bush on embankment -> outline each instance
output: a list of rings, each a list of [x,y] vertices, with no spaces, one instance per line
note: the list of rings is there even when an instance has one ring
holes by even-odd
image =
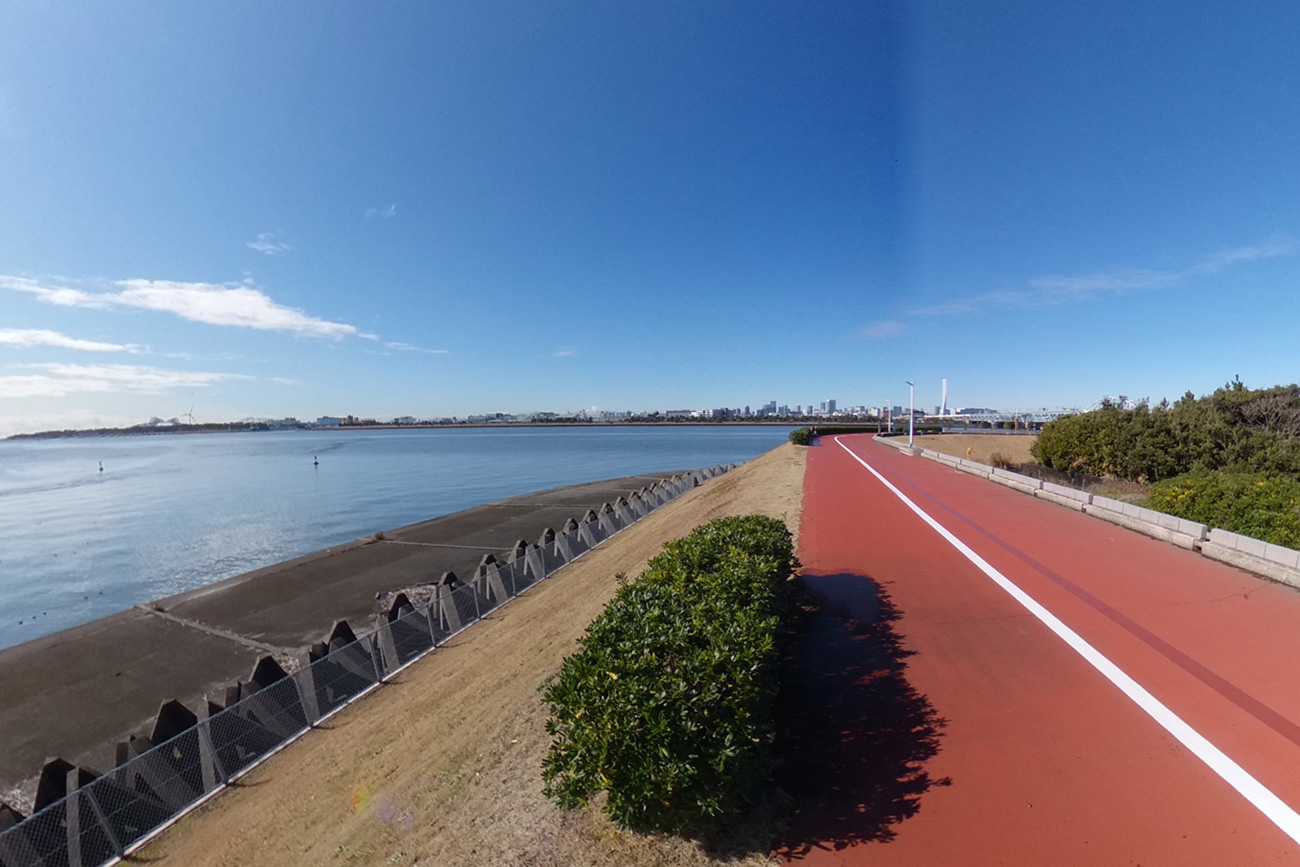
[[[791,432],[788,440],[793,444],[806,446],[811,444],[814,437],[858,433],[876,433],[880,426],[875,424],[864,424],[862,425],[818,425],[814,427],[804,427]],[[921,428],[919,426],[915,429],[919,432]]]
[[[787,581],[796,565],[790,533],[782,522],[757,515],[719,519],[702,525],[685,538],[668,543],[637,580],[622,586],[543,692],[552,714],[547,729],[554,738],[543,768],[546,794],[565,810],[583,805],[600,790],[606,793],[605,813],[619,826],[640,831],[708,832],[753,802],[772,769],[773,709],[779,678],[777,640],[787,599]]]
[[[1145,504],[1149,508],[1282,546],[1300,549],[1300,479],[1262,473],[1236,473],[1220,471],[1198,471],[1154,484]]]
[[[1198,470],[1227,470],[1300,476],[1300,388],[1294,385],[1252,390],[1237,379],[1199,400],[1189,392],[1172,404],[1165,402],[1151,408],[1144,402],[1128,408],[1106,401],[1098,410],[1061,418],[1046,425],[1032,448],[1037,461],[1055,470],[1152,483]]]

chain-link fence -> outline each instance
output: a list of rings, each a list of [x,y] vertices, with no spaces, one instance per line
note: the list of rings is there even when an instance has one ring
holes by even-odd
[[[240,699],[224,708],[206,704],[196,724],[87,783],[82,770],[69,767],[63,797],[16,824],[0,825],[0,867],[94,867],[123,857],[134,845],[280,748],[496,608],[655,509],[701,483],[733,468],[733,464],[694,471],[666,480],[569,523],[568,529],[541,544],[517,550],[509,563],[484,563],[468,583],[438,586],[435,596],[424,606],[403,605],[378,630],[330,650],[293,673],[259,689],[241,685]]]

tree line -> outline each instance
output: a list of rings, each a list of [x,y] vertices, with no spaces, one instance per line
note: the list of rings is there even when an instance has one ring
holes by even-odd
[[[1300,388],[1295,384],[1250,390],[1238,377],[1206,396],[1196,398],[1190,391],[1172,404],[1165,400],[1153,407],[1141,402],[1129,408],[1106,400],[1098,410],[1061,418],[1046,425],[1031,451],[1038,462],[1058,470],[1152,484],[1144,504],[1150,508],[1281,545],[1300,549]]]

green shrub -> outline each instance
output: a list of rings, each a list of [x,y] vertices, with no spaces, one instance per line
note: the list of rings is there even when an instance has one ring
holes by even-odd
[[[1287,547],[1300,548],[1300,480],[1266,473],[1240,473],[1202,470],[1156,483],[1146,501],[1147,507],[1208,525]]]
[[[642,831],[701,832],[742,811],[771,775],[773,731],[772,708],[778,683],[777,637],[785,604],[786,582],[796,564],[790,534],[782,522],[759,516],[718,519],[667,545],[635,582],[623,585],[543,692],[552,714],[547,729],[554,738],[543,768],[546,794],[564,809],[581,806],[600,790],[606,793],[605,813],[619,826]]]
[[[872,423],[855,425],[818,425],[812,428],[808,427],[798,429],[789,433],[789,441],[797,445],[810,445],[814,437],[813,431],[816,430],[816,437],[856,433],[876,433],[879,425]],[[921,430],[918,426],[917,431]]]
[[[1300,389],[1293,385],[1252,390],[1236,379],[1207,396],[1196,398],[1190,391],[1172,404],[1163,402],[1151,408],[1144,402],[1127,409],[1105,400],[1098,410],[1060,418],[1046,425],[1033,447],[1033,457],[1046,466],[1061,471],[1147,482],[1172,478],[1191,471],[1226,469],[1300,476]]]

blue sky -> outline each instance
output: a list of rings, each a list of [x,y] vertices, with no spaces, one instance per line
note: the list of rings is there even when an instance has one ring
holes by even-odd
[[[1251,386],[1296,382],[1300,284],[1300,8],[1293,3],[759,2],[170,3],[56,4],[12,0],[0,8],[0,432],[126,424],[192,412],[198,421],[330,414],[444,416],[493,411],[698,408],[779,402],[906,403],[906,379],[917,381],[917,405],[934,405],[946,376],[955,406],[1086,406],[1104,395],[1159,398],[1207,392],[1238,374]]]

